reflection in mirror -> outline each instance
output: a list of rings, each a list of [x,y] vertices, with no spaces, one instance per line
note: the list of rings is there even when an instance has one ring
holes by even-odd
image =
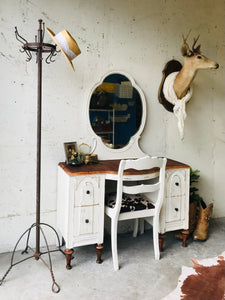
[[[111,148],[116,149],[122,148],[128,144],[131,138],[138,130],[141,124],[142,114],[142,102],[139,93],[132,85],[132,84],[127,77],[121,74],[115,73],[116,74],[111,74],[105,78],[103,82],[94,90],[91,96],[89,110],[89,116],[91,125],[93,130],[102,140],[105,145]]]

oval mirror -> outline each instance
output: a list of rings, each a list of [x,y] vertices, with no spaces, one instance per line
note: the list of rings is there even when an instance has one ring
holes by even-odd
[[[108,147],[114,149],[119,149],[125,147],[129,142],[132,136],[136,134],[142,123],[143,105],[140,93],[132,84],[128,77],[123,74],[117,73],[111,73],[104,78],[103,80],[93,91],[90,98],[89,109],[89,118],[90,124],[95,134],[99,136],[104,144]]]

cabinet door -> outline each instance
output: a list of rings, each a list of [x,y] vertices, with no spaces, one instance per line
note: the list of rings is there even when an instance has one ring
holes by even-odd
[[[80,179],[77,179],[77,180],[75,188],[75,192],[74,205],[76,207],[87,206],[99,204],[99,194],[100,182],[99,177],[85,177]]]
[[[104,180],[99,176],[81,176],[77,177],[74,183],[74,196],[73,219],[73,237],[75,245],[82,245],[100,241],[102,241],[103,237],[104,205]]]
[[[94,206],[90,206],[78,207],[74,208],[74,236],[88,235],[97,233],[99,229],[98,215],[99,209],[99,205],[92,205]]]
[[[169,183],[167,187],[168,188],[167,192],[166,201],[166,222],[176,221],[181,219],[182,199],[182,178],[180,174],[175,174],[171,176]]]
[[[188,220],[189,200],[189,170],[183,169],[178,169],[176,170],[168,170],[166,176],[166,187],[164,204],[165,218],[165,231],[173,230],[182,229],[187,229]]]

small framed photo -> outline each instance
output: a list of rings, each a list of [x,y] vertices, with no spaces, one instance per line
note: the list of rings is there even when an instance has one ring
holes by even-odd
[[[64,143],[64,147],[66,159],[66,163],[69,164],[73,159],[74,161],[74,155],[77,151],[77,147],[76,142],[66,142],[68,143]]]

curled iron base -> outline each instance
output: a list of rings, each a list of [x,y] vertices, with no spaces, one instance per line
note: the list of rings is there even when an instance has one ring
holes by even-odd
[[[8,269],[0,281],[0,287],[10,271],[14,266],[27,260],[31,258],[35,258],[37,260],[41,259],[42,261],[46,266],[49,270],[52,278],[52,292],[57,293],[60,291],[60,286],[56,283],[52,267],[52,263],[50,253],[52,252],[61,251],[64,255],[64,252],[62,251],[59,237],[56,231],[53,227],[48,224],[44,223],[40,223],[40,226],[35,223],[34,223],[21,235],[16,244],[14,248],[12,253],[10,265]],[[29,242],[31,231],[34,228],[38,226],[40,231],[41,232],[44,239],[46,245],[47,251],[43,252],[37,253],[29,246]],[[46,226],[53,230],[55,233],[57,238],[58,244],[57,248],[53,250],[50,250],[47,241],[46,237],[42,228],[42,226]],[[33,251],[33,255],[27,257],[15,262],[14,259],[15,253],[18,245],[22,239],[22,238],[26,236],[27,233],[26,245],[25,248],[21,253],[22,254],[28,254],[28,249]],[[46,263],[46,262],[42,257],[43,254],[48,254],[48,257],[49,263]]]

